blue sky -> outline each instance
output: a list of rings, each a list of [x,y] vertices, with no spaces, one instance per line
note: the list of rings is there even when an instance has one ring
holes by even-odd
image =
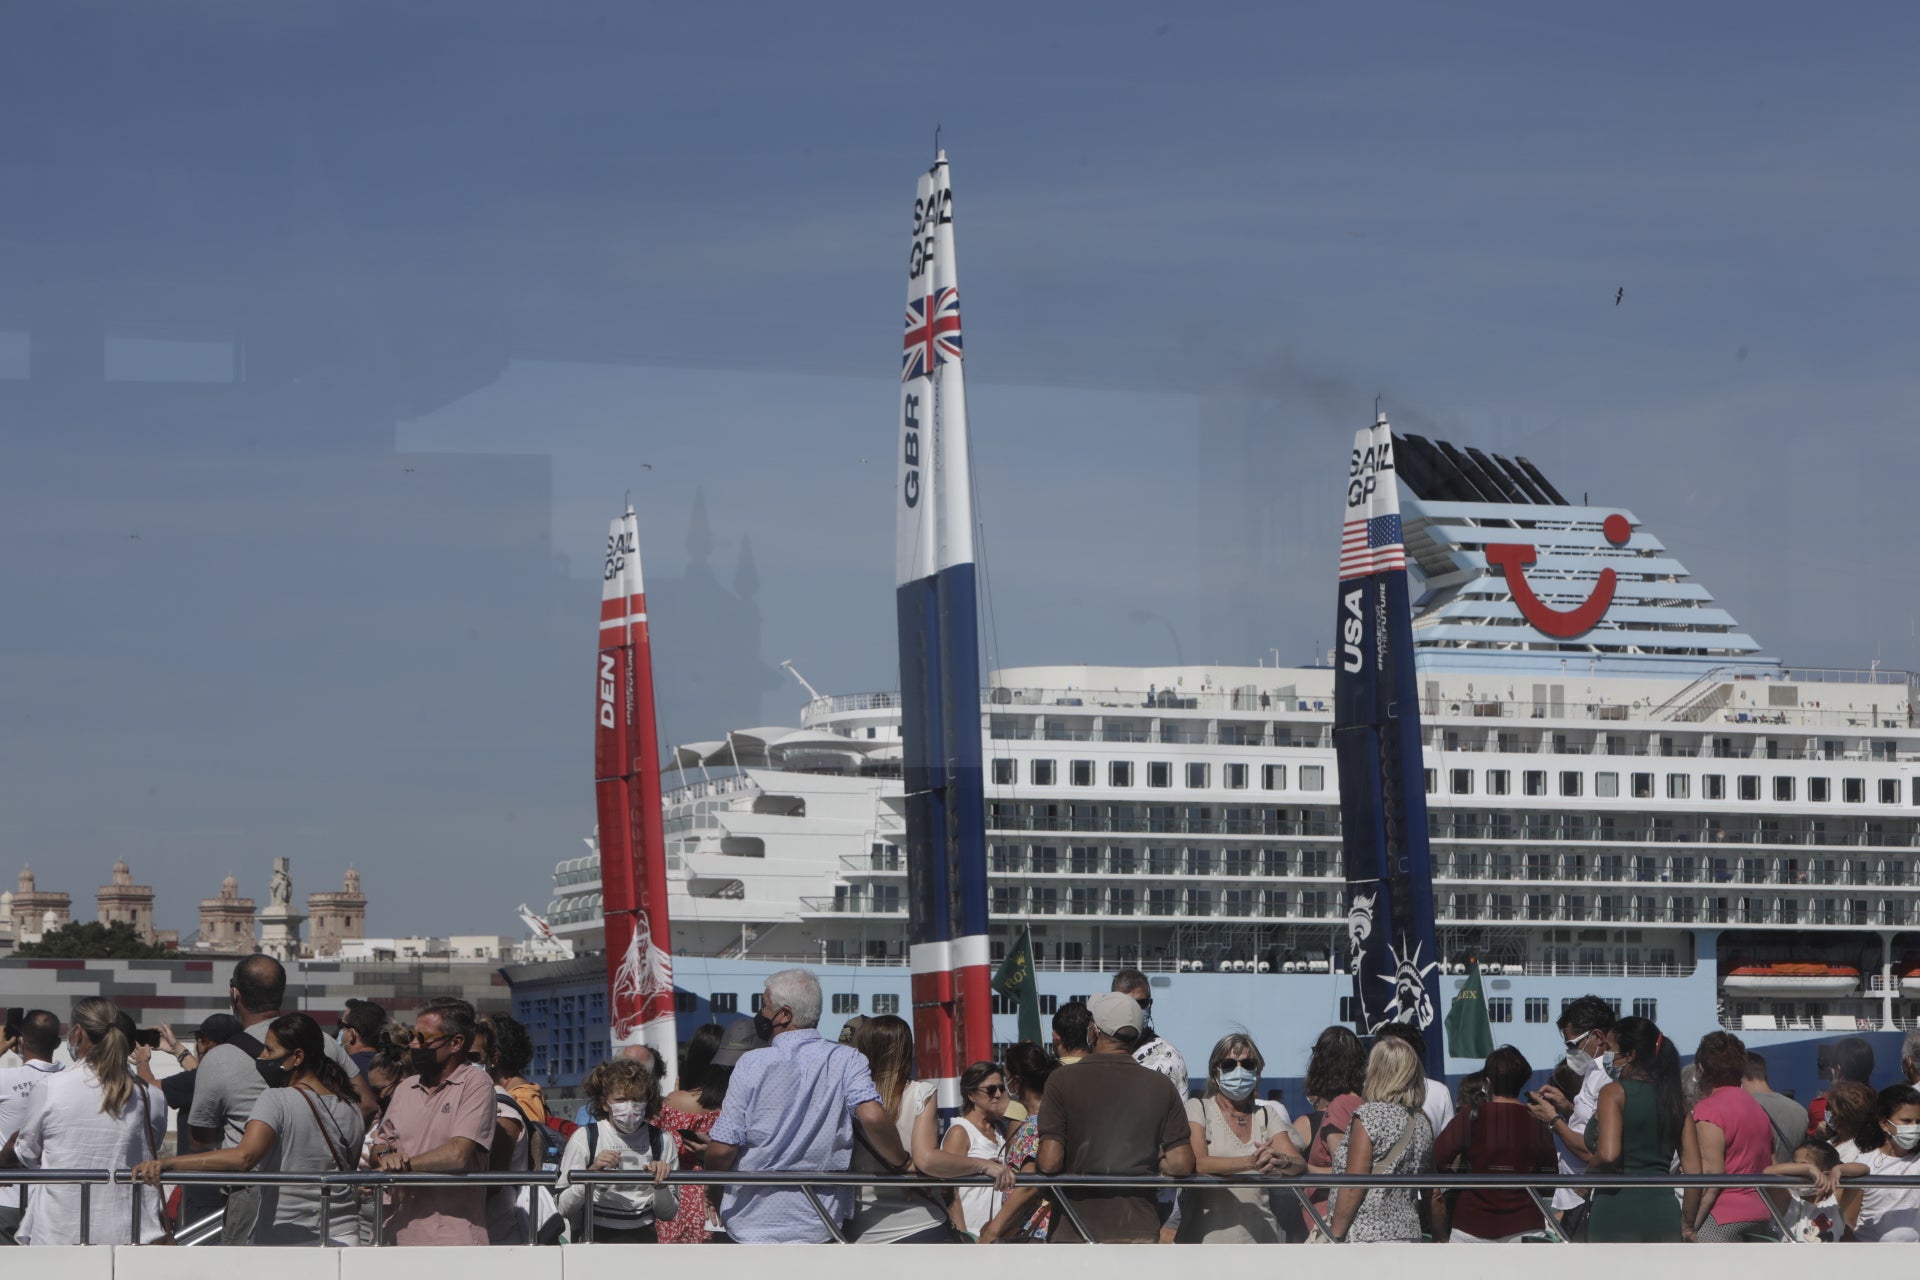
[[[1631,508],[1772,652],[1798,664],[1918,666],[1907,513],[1913,468],[1916,92],[1905,63],[1920,21],[1901,6],[1648,5],[1560,15],[1532,6],[956,6],[911,19],[896,6],[230,4],[13,6],[1,20],[0,466],[0,852],[86,901],[117,855],[160,889],[162,923],[191,929],[193,903],[231,869],[261,899],[272,855],[290,853],[301,895],[362,867],[377,933],[505,930],[592,824],[586,662],[603,523],[633,489],[652,582],[687,601],[662,732],[678,741],[797,713],[781,658],[833,691],[892,684],[890,444],[907,210],[937,122],[954,165],[973,428],[1001,661],[1167,662],[1167,629],[1125,621],[1137,609],[1169,618],[1190,660],[1307,659],[1329,631],[1334,485],[1350,433],[1380,395],[1399,426],[1529,454],[1563,487]],[[1225,421],[1257,438],[1251,472],[1210,431]],[[1223,495],[1268,504],[1256,528]]]

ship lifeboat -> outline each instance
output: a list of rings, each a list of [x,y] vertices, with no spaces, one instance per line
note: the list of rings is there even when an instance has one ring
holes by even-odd
[[[1902,968],[1898,977],[1901,995],[1909,997],[1920,996],[1920,964],[1910,963]]]
[[[1818,963],[1785,962],[1759,965],[1743,965],[1731,969],[1722,981],[1723,988],[1730,991],[1753,994],[1804,997],[1809,996],[1849,994],[1859,987],[1861,971],[1855,966]]]

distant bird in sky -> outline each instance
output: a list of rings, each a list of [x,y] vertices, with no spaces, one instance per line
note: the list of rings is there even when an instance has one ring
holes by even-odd
[[[130,540],[141,540],[142,535],[135,533],[131,533],[126,536]]]
[[[404,468],[405,473],[411,474],[415,473],[416,468],[412,467]]]
[[[1624,296],[1624,287],[1620,287],[1616,292],[1615,306],[1619,306]]]
[[[653,469],[652,464],[646,464],[642,463],[643,469],[650,471]]]

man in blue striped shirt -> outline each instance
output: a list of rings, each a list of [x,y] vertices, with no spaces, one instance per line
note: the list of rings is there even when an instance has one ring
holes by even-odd
[[[849,1168],[856,1123],[875,1152],[901,1172],[911,1171],[910,1159],[882,1105],[865,1057],[852,1047],[823,1041],[817,1030],[823,1002],[818,980],[804,968],[774,973],[766,982],[754,1024],[770,1046],[745,1054],[735,1067],[721,1112],[708,1138],[704,1165],[711,1171],[843,1172]],[[833,1236],[800,1187],[727,1187],[719,1215],[732,1240],[744,1243],[826,1243]],[[838,1226],[851,1216],[852,1188],[820,1188],[818,1194]]]

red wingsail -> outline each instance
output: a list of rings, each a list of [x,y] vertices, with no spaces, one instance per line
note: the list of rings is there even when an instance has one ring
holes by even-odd
[[[650,645],[635,514],[631,508],[611,524],[605,562],[599,634],[595,762],[600,861],[612,1042],[616,1048],[645,1043],[663,1058],[669,1080],[677,1074],[677,1041],[670,956],[671,940]]]

